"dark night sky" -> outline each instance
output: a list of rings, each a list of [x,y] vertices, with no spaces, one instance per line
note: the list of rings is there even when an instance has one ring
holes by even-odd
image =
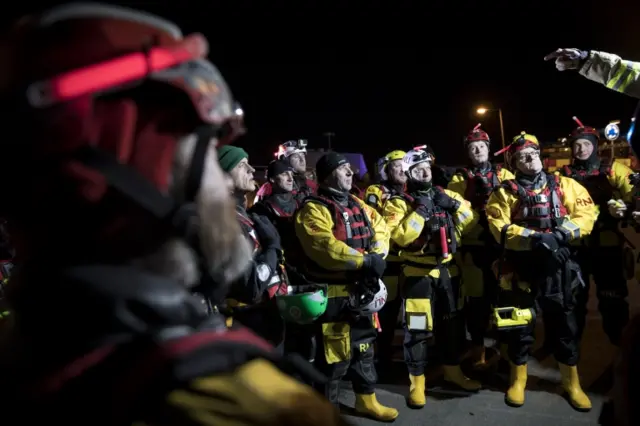
[[[334,150],[366,152],[369,161],[389,150],[425,143],[432,144],[440,162],[461,163],[462,136],[479,120],[472,113],[479,104],[503,109],[507,140],[524,129],[535,134],[542,140],[553,140],[570,132],[574,126],[570,116],[577,115],[586,125],[603,126],[611,119],[628,120],[637,102],[592,83],[572,72],[558,73],[552,63],[542,62],[542,56],[558,47],[576,47],[613,52],[640,61],[639,7],[634,0],[616,0],[591,2],[567,0],[518,2],[501,0],[468,2],[398,1],[336,2],[340,7],[328,8],[334,2],[299,1],[175,1],[166,2],[126,2],[136,7],[153,11],[178,23],[185,32],[201,31],[211,40],[211,59],[221,70],[244,109],[249,133],[240,142],[250,153],[254,164],[266,164],[279,141],[291,138],[308,138],[312,147],[324,146],[323,131],[335,132]],[[500,144],[497,114],[484,118],[483,127],[492,135],[495,148]]]

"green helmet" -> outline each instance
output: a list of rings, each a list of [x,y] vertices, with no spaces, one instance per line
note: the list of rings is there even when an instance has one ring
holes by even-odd
[[[316,320],[326,311],[327,305],[327,297],[326,286],[311,285],[307,286],[288,287],[288,295],[281,295],[276,297],[278,307],[280,314],[285,321],[301,324],[308,324]]]

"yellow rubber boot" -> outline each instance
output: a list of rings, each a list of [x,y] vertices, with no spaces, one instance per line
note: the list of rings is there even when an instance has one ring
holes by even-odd
[[[570,403],[574,409],[585,412],[591,410],[592,406],[590,399],[584,392],[581,387],[578,374],[577,367],[575,366],[570,366],[560,363],[558,363],[562,378],[562,387],[568,395]]]
[[[519,407],[525,404],[525,393],[527,378],[527,365],[516,365],[511,363],[510,376],[510,385],[505,396],[505,400],[508,405],[515,407]]]
[[[424,407],[426,403],[425,386],[425,376],[423,375],[416,376],[412,375],[409,375],[410,381],[410,390],[407,402],[408,405],[413,408],[420,408]]]
[[[467,378],[463,373],[459,365],[443,365],[444,377],[445,381],[452,383],[467,391],[477,391],[481,389],[481,383],[477,381]]]
[[[379,421],[389,422],[395,420],[399,414],[398,410],[390,407],[383,406],[378,402],[375,394],[355,394],[355,411],[359,413]]]

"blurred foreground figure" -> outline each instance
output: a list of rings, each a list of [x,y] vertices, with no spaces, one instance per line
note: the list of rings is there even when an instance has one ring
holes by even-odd
[[[60,422],[67,424],[233,425],[334,425],[343,423],[334,408],[311,390],[281,372],[291,364],[273,354],[271,346],[245,329],[229,330],[215,310],[215,303],[225,297],[227,285],[243,274],[251,259],[251,248],[242,235],[214,147],[230,142],[239,131],[239,112],[222,77],[206,57],[209,46],[199,33],[184,38],[175,24],[145,13],[97,4],[60,6],[25,22],[10,35],[15,51],[5,52],[4,107],[9,115],[1,149],[3,178],[14,182],[0,213],[17,229],[19,262],[8,286],[12,322],[1,343],[0,370],[5,424]]]

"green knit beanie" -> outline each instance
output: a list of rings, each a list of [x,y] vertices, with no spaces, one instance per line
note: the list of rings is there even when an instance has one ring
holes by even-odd
[[[221,167],[224,171],[228,173],[243,159],[248,157],[247,152],[243,149],[235,146],[229,145],[225,145],[225,146],[218,148],[217,151],[218,160]]]

